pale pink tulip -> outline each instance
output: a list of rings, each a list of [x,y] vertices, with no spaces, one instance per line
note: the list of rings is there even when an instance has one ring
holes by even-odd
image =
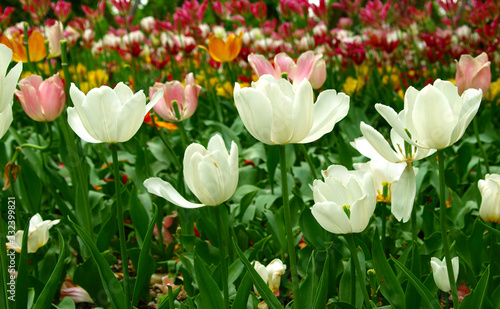
[[[474,58],[470,55],[462,55],[457,63],[456,84],[460,95],[466,90],[470,88],[478,89],[482,89],[483,94],[486,94],[490,86],[491,78],[490,61],[488,61],[488,55],[484,52]]]
[[[58,57],[62,54],[61,53],[60,41],[65,39],[64,36],[63,28],[63,24],[59,21],[55,21],[55,23],[51,26],[47,27],[47,34],[49,42],[49,58]]]
[[[72,279],[70,277],[66,277],[65,280],[62,285],[60,291],[60,298],[69,297],[73,300],[75,304],[82,303],[94,303],[88,292],[81,287],[73,283]]]
[[[264,56],[256,54],[249,54],[248,59],[250,65],[256,74],[260,77],[263,75],[268,74],[273,75],[276,80],[278,80],[285,76],[289,79],[292,80],[294,85],[299,85],[302,80],[308,79],[314,89],[320,88],[326,80],[326,66],[321,54],[316,54],[310,50],[298,56],[297,63],[285,53],[280,53],[275,56],[274,61],[274,65],[269,62]]]
[[[150,87],[150,94],[151,99],[158,90],[163,89],[164,95],[154,107],[155,112],[162,118],[168,121],[175,122],[184,120],[192,116],[197,107],[198,101],[198,96],[202,87],[196,84],[192,73],[189,73],[185,79],[185,87],[178,81],[167,82],[163,84],[158,82],[152,87]],[[174,109],[174,102],[177,106],[180,118],[178,118]]]
[[[16,96],[20,101],[24,110],[29,117],[36,121],[43,122],[49,122],[55,120],[63,111],[65,104],[65,99],[64,86],[62,81],[58,74],[56,74],[44,81],[39,75],[32,75],[20,80],[18,84],[20,89],[15,91]]]

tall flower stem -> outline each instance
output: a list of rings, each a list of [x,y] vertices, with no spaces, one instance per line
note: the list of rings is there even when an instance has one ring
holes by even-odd
[[[279,145],[280,165],[281,173],[282,195],[285,219],[285,227],[288,250],[290,260],[293,290],[294,306],[296,308],[302,308],[299,289],[298,268],[295,249],[294,240],[295,238],[292,229],[291,214],[289,202],[286,160],[285,145]]]
[[[123,276],[126,304],[126,309],[130,308],[130,296],[129,281],[128,258],[126,244],[126,238],[124,226],[123,215],[123,209],[121,193],[121,178],[119,173],[118,160],[118,146],[116,143],[112,143],[111,146],[113,162],[113,172],[115,180],[116,201],[118,210],[117,211],[117,221],[119,233],[120,251],[121,249],[122,266]]]
[[[446,265],[451,289],[451,293],[453,298],[453,302],[454,306],[458,306],[459,302],[452,264],[448,236],[447,237],[446,216],[446,209],[445,184],[444,161],[444,152],[442,149],[437,151],[438,156],[439,170],[440,201],[440,219],[441,233],[444,253],[445,255]]]
[[[181,107],[175,100],[172,105],[177,119],[179,120],[177,123],[178,127],[180,131],[181,138],[181,142],[184,149],[188,148],[187,147],[187,141],[188,139],[187,134],[185,129],[184,124],[181,119],[180,111]]]
[[[382,216],[381,221],[382,219],[381,235],[381,239],[382,247],[386,250],[385,244],[386,242],[386,234],[387,216],[387,206],[385,202],[378,202],[378,206],[376,207],[382,207]]]
[[[314,179],[318,179],[319,178],[314,165],[310,156],[304,144],[296,144],[297,146],[303,154],[309,167],[310,167],[311,173]]]
[[[487,175],[488,174],[490,173],[490,169],[488,161],[488,158],[480,138],[478,126],[477,121],[477,117],[474,117],[473,120],[473,127],[476,139],[480,150],[483,157],[486,168]],[[482,173],[480,169],[478,169],[478,179],[481,179],[482,177]]]
[[[224,299],[224,309],[229,309],[228,272],[227,258],[228,252],[228,241],[226,232],[224,227],[227,226],[222,222],[221,211],[220,207],[225,207],[224,205],[220,205],[215,207],[215,214],[217,222],[218,236],[220,257],[221,263],[222,275],[222,279]]]
[[[362,272],[360,263],[357,255],[354,234],[350,233],[352,234],[346,234],[345,237],[349,245],[349,248],[351,252],[351,257],[354,261],[354,263],[356,271],[356,276],[354,277],[358,278],[358,282],[364,298],[365,304],[367,309],[371,308],[369,295],[368,294],[365,284],[363,280],[363,272]]]

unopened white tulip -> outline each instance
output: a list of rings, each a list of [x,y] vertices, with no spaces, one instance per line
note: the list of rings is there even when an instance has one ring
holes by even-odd
[[[286,269],[286,265],[279,259],[275,259],[269,263],[266,267],[257,261],[254,263],[254,267],[257,272],[261,277],[268,285],[271,290],[275,295],[279,295],[279,289],[281,280],[281,276],[285,273]],[[257,290],[254,285],[255,294],[259,294]]]
[[[432,268],[434,280],[438,288],[445,292],[449,292],[451,290],[446,263],[445,257],[442,261],[435,257],[432,257],[430,262]],[[455,282],[457,280],[459,271],[459,261],[458,257],[452,258],[452,265]]]
[[[238,146],[232,141],[230,153],[227,151],[224,141],[220,135],[215,135],[210,140],[206,150],[201,144],[193,143],[186,148],[183,164],[184,166],[184,179],[188,187],[195,196],[200,200],[202,204],[198,204],[190,202],[180,195],[171,184],[157,177],[150,178],[144,181],[144,185],[148,190],[151,193],[164,198],[175,205],[186,208],[196,208],[204,206],[217,206],[228,200],[234,193],[236,189],[238,181]]]
[[[485,180],[479,180],[478,185],[482,198],[481,204],[479,212],[480,217],[485,221],[489,222],[500,223],[500,175],[496,174],[488,174],[485,176]]]

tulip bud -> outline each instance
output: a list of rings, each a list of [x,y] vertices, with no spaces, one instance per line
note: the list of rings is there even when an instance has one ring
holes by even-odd
[[[41,76],[35,75],[29,76],[19,81],[19,88],[21,89],[14,92],[20,101],[25,112],[33,120],[41,122],[49,122],[55,120],[63,111],[65,103],[65,95],[63,82],[57,73],[44,81]]]
[[[61,54],[61,48],[60,41],[64,39],[63,26],[61,22],[60,21],[56,21],[53,25],[47,28],[47,34],[49,42],[49,56],[50,58],[55,57],[59,57]]]
[[[500,193],[500,175],[496,174],[488,174],[485,176],[485,180],[479,180],[478,185],[482,198],[479,214],[484,221],[489,222],[500,223],[500,204],[498,201],[498,197]]]
[[[445,257],[442,262],[438,258],[432,257],[430,262],[432,268],[434,280],[438,288],[445,292],[449,292],[451,290],[446,263]],[[459,271],[459,261],[458,257],[452,258],[452,264],[455,281],[457,280]]]
[[[163,89],[163,96],[154,107],[156,113],[165,120],[173,122],[181,121],[192,116],[196,109],[198,104],[198,97],[202,87],[196,84],[193,73],[189,73],[186,77],[184,86],[178,81],[162,83],[155,83],[153,87],[150,87],[150,97],[152,98],[158,90]]]
[[[186,208],[196,208],[206,206],[217,206],[228,200],[234,193],[236,189],[238,181],[238,146],[232,141],[230,152],[227,151],[224,141],[220,135],[215,135],[210,140],[206,149],[201,144],[193,143],[186,148],[183,162],[184,170],[183,169],[185,183],[191,191],[203,204],[196,204],[188,201],[178,193],[170,183],[164,181],[157,177],[150,178],[144,181],[144,185],[148,190],[151,193],[164,198],[175,205]]]
[[[38,213],[31,218],[29,223],[28,238],[28,253],[34,253],[41,247],[47,243],[49,236],[49,229],[53,226],[59,223],[60,220],[53,220],[55,221],[47,220],[43,221],[41,216]],[[21,252],[22,246],[22,242],[24,231],[22,230],[18,230],[15,235],[15,241],[6,243],[7,249],[11,249],[19,253]]]
[[[491,80],[491,76],[490,61],[488,61],[488,55],[484,52],[475,58],[470,55],[462,55],[457,63],[457,70],[455,79],[459,94],[461,95],[464,91],[470,88],[481,89],[484,95],[486,94],[490,86]]]

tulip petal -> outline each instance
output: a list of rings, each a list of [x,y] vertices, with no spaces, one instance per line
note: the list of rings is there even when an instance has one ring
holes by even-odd
[[[413,145],[417,146],[413,140],[409,137],[405,130],[404,124],[401,121],[399,115],[390,107],[378,103],[374,105],[376,109],[379,113],[389,124],[404,140]],[[413,133],[413,131],[409,131]]]
[[[76,104],[75,106],[82,122],[85,127],[90,134],[97,137],[104,142],[114,143],[119,141],[118,124],[118,117],[115,117],[121,113],[122,105],[116,93],[110,88],[106,86],[101,86],[103,87],[91,89],[87,95],[84,104],[79,108]]]
[[[147,188],[149,193],[159,196],[178,206],[185,208],[197,208],[205,206],[204,204],[198,204],[192,203],[188,201],[177,192],[171,184],[157,177],[152,177],[154,178],[149,178],[145,180],[143,184]]]
[[[402,160],[390,146],[389,144],[379,132],[372,127],[368,125],[363,122],[360,123],[360,128],[363,135],[373,148],[384,158],[390,162],[397,163],[401,162]]]
[[[413,120],[416,132],[419,138],[418,143],[426,148],[439,149],[443,149],[450,145],[450,141],[452,132],[456,125],[458,120],[453,114],[451,106],[453,102],[449,102],[447,98],[435,86],[428,85],[421,90],[417,96],[415,104],[415,108],[411,116]]]
[[[357,200],[351,205],[350,210],[350,225],[353,233],[359,233],[363,231],[367,226],[373,213],[376,203],[371,203],[369,196],[366,194],[362,196],[362,198]]]
[[[350,97],[342,93],[338,93],[334,90],[327,90],[322,92],[321,92],[314,106],[314,118],[312,127],[307,137],[300,141],[299,143],[308,143],[317,140],[326,134],[332,131],[336,123],[343,119],[348,114]]]
[[[276,69],[277,73],[279,73],[281,79],[281,74],[285,73],[287,74],[289,78],[293,79],[295,73],[296,67],[296,65],[293,59],[289,57],[286,53],[282,52],[277,54],[274,59],[274,65]]]
[[[22,62],[18,62],[9,72],[5,77],[2,87],[3,88],[0,92],[1,96],[0,97],[0,111],[2,111],[9,105],[13,102],[13,97],[19,77],[22,71]],[[10,62],[10,59],[7,64],[7,66]]]
[[[234,89],[234,98],[236,107],[244,125],[251,135],[258,140],[266,144],[271,145],[275,144],[271,138],[271,133],[273,114],[273,110],[271,107],[271,103],[267,97],[263,93],[252,88],[243,88],[242,90],[237,82]]]
[[[197,196],[196,189],[194,182],[194,177],[195,173],[198,173],[198,166],[191,163],[194,156],[198,153],[203,155],[208,154],[207,150],[201,145],[197,143],[192,143],[186,148],[183,160],[183,172],[184,180],[190,190]]]
[[[295,94],[295,97],[293,103],[293,107],[292,120],[295,126],[293,126],[293,134],[288,143],[295,143],[301,141],[308,136],[313,126],[314,112],[313,90],[308,80],[304,80],[299,86]],[[286,84],[290,85],[291,90],[293,91],[293,89],[289,82],[282,79]]]
[[[399,221],[407,222],[410,218],[413,207],[416,191],[416,179],[414,170],[411,164],[407,164],[407,165],[396,184],[392,192],[391,203],[391,211],[395,218]]]
[[[251,53],[248,57],[248,61],[253,70],[256,74],[259,77],[265,74],[269,74],[273,75],[276,79],[280,79],[281,78],[280,73],[276,71],[272,65],[263,55],[255,54]]]
[[[0,44],[0,76],[5,76],[7,71],[8,66],[9,66],[12,59],[13,53],[11,49],[5,45],[4,44]]]
[[[332,233],[339,234],[345,234],[352,233],[352,229],[350,224],[349,219],[344,211],[341,206],[336,204],[332,202],[321,202],[319,203],[315,203],[311,210],[314,217],[323,228],[328,231]]]
[[[116,116],[117,120],[117,124],[122,124],[126,123],[129,125],[117,125],[116,132],[117,130],[117,142],[124,142],[129,140],[136,134],[143,122],[144,116],[142,112],[146,107],[145,103],[146,101],[146,97],[142,90],[135,94],[124,103],[121,108],[119,112]]]
[[[356,149],[359,153],[368,158],[374,160],[379,160],[388,161],[378,153],[368,141],[365,137],[359,137],[361,138],[357,138],[352,142],[350,143],[352,147]]]
[[[12,105],[14,104],[12,103],[2,111],[0,113],[0,139],[6,133],[10,126],[13,120]]]
[[[472,89],[468,89],[462,94],[463,105],[459,115],[459,120],[457,124],[452,133],[451,139],[451,143],[454,143],[460,139],[463,135],[468,126],[474,117],[477,113],[480,106],[481,101],[482,97],[482,90]]]
[[[119,82],[115,87],[113,90],[115,92],[119,99],[121,104],[123,105],[134,95],[132,91],[129,86],[128,86],[122,82]]]
[[[68,107],[67,109],[68,123],[73,131],[82,139],[90,143],[100,143],[103,142],[99,140],[90,135],[90,134],[86,129],[81,120],[76,108],[72,107]]]

